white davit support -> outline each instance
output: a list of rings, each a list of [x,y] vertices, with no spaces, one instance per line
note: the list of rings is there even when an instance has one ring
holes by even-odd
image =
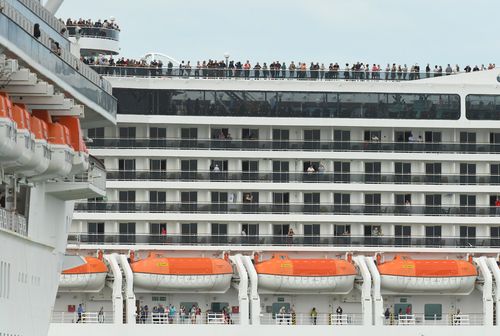
[[[472,259],[478,266],[484,282],[482,286],[477,289],[482,290],[483,310],[484,320],[483,324],[489,326],[493,326],[493,309],[492,288],[493,290],[492,281],[492,276],[486,262],[487,258],[483,256],[481,257]]]
[[[361,294],[362,311],[363,319],[363,325],[367,326],[372,325],[372,310],[371,285],[372,281],[371,276],[365,261],[364,256],[354,256],[353,260],[358,267],[360,271],[363,280],[363,284],[360,286]]]
[[[235,266],[240,279],[238,287],[238,298],[240,319],[239,324],[242,325],[249,325],[249,318],[248,320],[249,312],[248,287],[248,275],[243,264],[241,253],[236,255],[228,257]]]
[[[242,256],[242,260],[245,267],[248,273],[250,280],[250,295],[251,299],[250,304],[250,311],[251,321],[252,325],[260,325],[260,316],[261,312],[260,303],[260,296],[258,292],[258,277],[254,266],[250,257],[248,256]]]
[[[104,258],[110,266],[112,274],[114,279],[111,286],[112,290],[113,321],[114,324],[123,324],[123,307],[122,284],[122,274],[120,268],[118,264],[118,254],[112,254],[110,255],[105,255]]]
[[[494,301],[496,304],[495,317],[497,322],[497,326],[499,326],[500,324],[498,321],[500,321],[500,308],[499,310],[500,304],[500,269],[498,266],[496,259],[491,257],[487,259],[487,263],[493,275],[494,280],[495,284],[494,297]]]
[[[383,298],[381,294],[381,279],[373,257],[366,257],[365,260],[373,280],[373,291],[374,323],[376,326],[385,324],[384,322]]]
[[[124,255],[119,255],[118,260],[124,275],[125,279],[125,283],[124,290],[125,288],[126,306],[126,323],[131,324],[136,324],[136,299],[135,294],[133,288],[133,274],[130,265],[126,256]]]

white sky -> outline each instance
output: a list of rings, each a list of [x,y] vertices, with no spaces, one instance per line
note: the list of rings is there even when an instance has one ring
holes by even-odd
[[[333,62],[393,63],[446,64],[472,65],[491,62],[500,65],[499,25],[500,0],[254,0],[250,1],[226,0],[209,1],[195,0],[143,0],[139,1],[123,0],[66,0],[57,14],[60,18],[107,18],[114,16],[121,27],[121,56],[138,58],[148,52],[160,52],[181,60],[192,60],[223,59],[224,52],[228,52],[234,60],[258,62],[280,61]]]

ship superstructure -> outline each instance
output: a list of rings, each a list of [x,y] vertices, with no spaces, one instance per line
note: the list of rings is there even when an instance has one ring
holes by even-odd
[[[87,137],[92,138],[91,153],[102,159],[108,168],[108,196],[76,203],[68,253],[92,258],[99,256],[108,269],[108,281],[100,280],[99,290],[64,288],[59,293],[51,331],[55,336],[69,330],[79,333],[114,331],[161,333],[167,332],[270,333],[302,334],[306,332],[356,334],[362,332],[393,333],[404,325],[410,333],[425,334],[492,332],[497,328],[500,294],[498,200],[500,132],[497,123],[498,74],[496,70],[441,76],[419,74],[405,80],[382,73],[378,76],[322,78],[308,74],[299,78],[288,72],[282,77],[257,79],[252,69],[247,77],[230,69],[189,72],[179,69],[114,66],[93,67],[111,82],[118,104],[117,126],[88,128]],[[72,323],[85,318],[85,325]]]

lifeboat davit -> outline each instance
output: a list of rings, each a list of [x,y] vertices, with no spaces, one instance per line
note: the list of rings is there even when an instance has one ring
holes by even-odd
[[[14,159],[12,160],[7,159],[2,165],[8,172],[17,170],[18,167],[22,167],[28,165],[31,161],[34,155],[34,143],[35,137],[31,130],[31,124],[30,126],[31,117],[29,113],[22,104],[14,104],[12,107],[12,116],[17,125],[16,140],[16,145],[15,149],[18,154],[16,154]]]
[[[15,160],[22,155],[16,150],[17,140],[17,125],[13,118],[11,101],[6,94],[0,92],[0,163],[6,162],[11,160]]]
[[[75,256],[70,259],[77,259],[70,261],[73,265],[63,270],[60,278],[59,287],[59,291],[64,292],[99,292],[105,286],[105,280],[108,269],[102,259],[93,257],[85,257]],[[73,266],[76,262],[77,266]]]
[[[51,152],[51,159],[47,170],[41,175],[34,177],[33,180],[42,180],[60,177],[67,177],[69,176],[73,166],[73,161],[74,151],[70,144],[69,131],[67,127],[59,123],[53,122],[48,112],[43,110],[34,110],[33,115],[46,122],[48,127],[49,145]]]
[[[269,260],[256,263],[255,267],[258,275],[258,284],[259,288],[273,292],[288,293],[324,293],[347,294],[353,289],[355,277],[357,273],[353,264],[346,260],[334,259],[290,259],[286,254],[276,254]]]
[[[414,260],[406,256],[397,255],[392,261],[382,263],[377,266],[381,277],[381,286],[383,290],[397,293],[414,294],[469,294],[473,291],[478,273],[476,268],[471,261],[459,260]]]
[[[218,258],[165,258],[152,254],[144,259],[131,263],[131,268],[134,274],[134,284],[136,292],[143,292],[182,293],[186,292],[217,293],[224,293],[229,289],[233,272],[232,267],[227,260]]]
[[[70,175],[75,175],[87,171],[89,166],[89,155],[87,149],[83,140],[83,134],[81,129],[80,122],[79,118],[72,116],[63,116],[57,118],[57,122],[67,127],[69,131],[69,140],[72,147],[74,149],[73,164]]]

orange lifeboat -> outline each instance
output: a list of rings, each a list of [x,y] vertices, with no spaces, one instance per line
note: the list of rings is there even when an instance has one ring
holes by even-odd
[[[49,147],[51,151],[51,159],[48,168],[43,174],[32,179],[35,180],[41,180],[60,177],[65,177],[69,176],[73,166],[73,161],[74,151],[69,142],[69,131],[66,126],[53,122],[48,112],[44,110],[34,110],[33,115],[47,123],[48,131],[48,137]]]
[[[88,170],[89,164],[89,155],[84,142],[79,118],[72,116],[63,116],[57,118],[57,122],[67,127],[69,131],[69,142],[73,148],[75,153],[73,160],[73,165],[72,169],[70,173],[72,175],[84,172]]]
[[[218,258],[170,258],[160,257],[151,253],[150,256],[144,259],[132,263],[131,268],[134,274],[134,284],[136,292],[157,292],[168,293],[173,292],[177,293],[181,292],[190,293],[194,292],[211,293],[225,293],[229,288],[233,272],[232,267],[227,260]]]
[[[31,116],[23,104],[14,104],[12,107],[12,116],[17,125],[16,142],[16,150],[19,155],[13,161],[7,160],[8,161],[1,165],[8,171],[12,171],[17,170],[17,167],[23,167],[30,163],[34,154],[34,141],[35,137],[31,130],[30,122]]]
[[[397,293],[416,294],[469,294],[473,291],[478,273],[476,268],[471,261],[459,260],[414,260],[406,256],[396,255],[392,261],[382,263],[377,266],[381,277],[381,286],[383,290]]]
[[[16,170],[17,173],[28,177],[39,175],[46,171],[49,165],[51,156],[51,152],[49,148],[48,141],[48,131],[47,126],[45,122],[35,117],[31,117],[31,131],[34,135],[34,154],[30,162],[18,170]]]
[[[6,93],[0,93],[0,163],[2,163],[13,160],[15,161],[17,158],[21,156],[21,153],[16,150],[17,139],[17,125],[13,118],[11,102]]]
[[[255,268],[258,275],[258,282],[259,288],[273,292],[286,293],[328,293],[345,294],[350,292],[354,286],[354,280],[357,273],[353,264],[345,260],[335,259],[291,259],[285,254],[276,254],[269,260],[256,263]]]
[[[68,268],[64,268],[60,277],[59,288],[59,292],[71,292],[75,291],[82,292],[99,292],[104,287],[106,275],[109,270],[101,258],[73,256],[65,256],[65,262]]]

